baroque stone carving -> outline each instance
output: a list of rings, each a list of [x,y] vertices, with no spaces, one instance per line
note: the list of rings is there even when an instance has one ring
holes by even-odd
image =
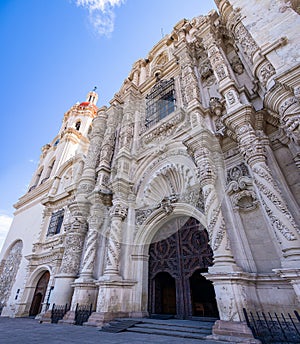
[[[295,222],[284,201],[281,195],[280,191],[273,178],[269,169],[266,165],[261,163],[262,164],[256,164],[253,170],[255,177],[255,183],[261,192],[263,205],[264,205],[266,212],[269,216],[271,220],[272,225],[275,232],[279,230],[282,235],[289,241],[296,240],[296,233],[300,234],[300,230]]]
[[[271,63],[267,61],[266,61],[258,71],[258,77],[264,87],[266,85],[271,76],[275,74],[275,70]]]
[[[258,46],[247,29],[244,26],[240,21],[236,26],[235,29],[234,34],[236,39],[239,43],[242,48],[245,55],[250,59],[252,59],[255,52],[259,49]]]
[[[5,259],[2,260],[0,267],[0,313],[1,315],[2,308],[5,307],[10,295],[12,286],[13,286],[19,267],[22,257],[22,251],[23,245],[22,241],[16,241],[10,249]]]
[[[232,59],[231,64],[232,68],[236,74],[241,75],[244,71],[244,67],[239,57],[237,55]]]
[[[64,251],[60,273],[70,274],[73,275],[77,275],[79,271],[81,256],[84,241],[84,237],[82,234],[74,233],[69,233],[65,240],[65,251]]]
[[[155,127],[151,130],[148,130],[146,134],[142,137],[142,140],[143,144],[148,144],[152,142],[155,143],[165,140],[166,138],[170,136],[176,131],[178,124],[182,123],[185,119],[185,115],[183,111],[180,111],[170,117],[170,118],[171,119],[160,122],[160,125]]]
[[[245,211],[253,210],[257,206],[258,202],[255,192],[253,191],[252,182],[247,166],[243,163],[240,164],[233,167],[227,171],[227,191],[231,198],[233,205],[235,209],[239,209]]]
[[[220,116],[222,115],[222,112],[224,108],[219,98],[215,97],[211,97],[209,103],[210,111],[211,109],[212,113],[219,117]]]
[[[143,195],[144,203],[149,205],[153,205],[158,204],[166,197],[171,197],[171,195],[180,195],[184,193],[186,189],[190,186],[193,178],[193,174],[187,166],[179,164],[169,163],[158,170],[153,176],[145,188]]]

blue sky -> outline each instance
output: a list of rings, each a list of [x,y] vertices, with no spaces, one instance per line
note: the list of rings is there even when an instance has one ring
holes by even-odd
[[[2,132],[0,136],[1,151],[0,168],[0,244],[14,211],[13,205],[26,191],[32,175],[36,168],[42,146],[52,140],[59,129],[64,114],[75,102],[85,100],[86,95],[94,86],[98,86],[99,100],[97,105],[108,105],[113,96],[117,92],[130,71],[133,64],[137,59],[145,57],[151,48],[166,34],[170,33],[174,25],[183,18],[191,19],[199,14],[206,14],[215,7],[213,0],[73,0],[0,0],[0,74],[1,126]]]

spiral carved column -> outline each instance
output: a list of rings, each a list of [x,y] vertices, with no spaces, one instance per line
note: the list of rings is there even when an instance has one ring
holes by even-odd
[[[123,222],[127,215],[127,208],[122,204],[118,202],[114,204],[111,213],[111,224],[110,228],[108,241],[106,255],[106,264],[104,274],[105,276],[118,275],[118,277],[120,273],[119,268],[121,249],[122,233],[122,228]]]

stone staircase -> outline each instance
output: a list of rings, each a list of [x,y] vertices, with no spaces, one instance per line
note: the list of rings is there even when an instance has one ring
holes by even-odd
[[[163,335],[173,337],[189,338],[192,339],[205,340],[207,336],[212,335],[212,326],[217,319],[213,318],[199,318],[192,320],[164,319],[136,318],[138,319],[126,318],[119,318],[102,328],[102,331],[111,332],[119,332],[124,331],[147,334]],[[221,343],[216,341],[210,341],[210,343]]]

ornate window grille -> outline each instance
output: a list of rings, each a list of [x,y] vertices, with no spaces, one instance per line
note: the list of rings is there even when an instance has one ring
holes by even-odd
[[[63,222],[64,214],[64,209],[61,209],[61,210],[54,212],[51,217],[48,229],[47,236],[52,235],[54,235],[60,233],[61,227]]]
[[[146,97],[146,121],[145,126],[148,128],[154,125],[162,119],[169,115],[171,113],[175,111],[175,98],[174,77],[169,80],[162,80],[157,83],[152,89],[150,93]]]

